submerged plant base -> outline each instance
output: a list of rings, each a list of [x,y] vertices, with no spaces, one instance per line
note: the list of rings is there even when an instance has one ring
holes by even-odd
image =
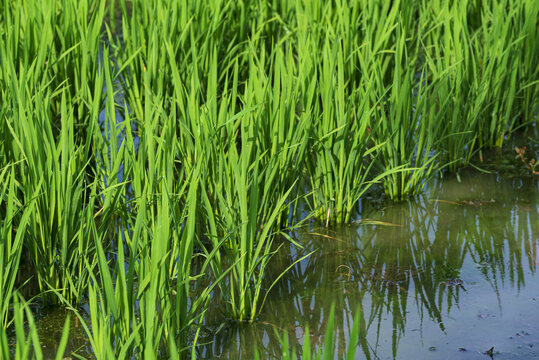
[[[361,217],[377,220],[363,225],[326,229],[308,228],[295,232],[296,240],[307,247],[300,249],[290,246],[283,248],[268,271],[269,277],[295,258],[313,249],[319,249],[312,256],[296,265],[273,289],[259,318],[250,327],[222,327],[216,335],[205,335],[201,342],[209,342],[198,350],[202,358],[225,358],[252,357],[255,343],[261,358],[278,357],[284,352],[302,354],[308,326],[310,347],[315,351],[327,352],[326,330],[331,304],[335,305],[332,357],[344,358],[352,331],[359,331],[355,358],[401,358],[438,359],[442,357],[472,359],[494,347],[495,358],[534,358],[539,356],[539,340],[534,334],[539,333],[537,270],[539,263],[539,185],[536,178],[515,178],[470,171],[461,171],[460,179],[449,177],[429,183],[425,195],[415,200],[382,205],[365,206]],[[360,325],[352,326],[358,304],[361,312]],[[206,322],[218,319],[215,305],[208,314]]]

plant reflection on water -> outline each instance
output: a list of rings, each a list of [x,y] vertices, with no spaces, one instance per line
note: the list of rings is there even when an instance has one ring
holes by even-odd
[[[363,204],[362,215],[364,225],[327,229],[315,225],[296,231],[295,236],[306,247],[298,249],[287,243],[283,244],[270,274],[278,274],[297,259],[317,248],[315,253],[292,268],[272,290],[262,313],[254,324],[246,325],[231,321],[225,327],[216,328],[220,318],[218,300],[206,318],[206,333],[198,352],[204,358],[250,358],[256,345],[266,358],[281,358],[282,350],[277,333],[287,333],[290,347],[299,349],[304,342],[305,326],[309,328],[311,346],[323,348],[327,316],[333,303],[335,307],[335,355],[344,357],[356,308],[360,311],[360,334],[358,356],[365,358],[428,358],[433,351],[448,351],[447,356],[472,357],[494,346],[511,352],[522,346],[533,352],[533,343],[513,343],[490,338],[488,328],[507,323],[507,333],[512,334],[527,326],[539,331],[538,316],[533,312],[526,314],[527,309],[538,304],[528,293],[539,295],[539,287],[533,282],[539,257],[537,232],[539,227],[538,194],[536,179],[511,179],[488,175],[469,174],[459,181],[450,178],[432,184],[430,191],[418,200],[395,204]],[[528,317],[530,321],[515,321],[511,317],[515,309],[520,317]],[[498,330],[498,336],[505,336],[505,332]]]

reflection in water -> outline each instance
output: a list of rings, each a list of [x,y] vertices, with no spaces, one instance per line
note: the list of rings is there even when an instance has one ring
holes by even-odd
[[[303,249],[284,244],[278,254],[272,270],[276,276],[296,259],[318,248],[315,253],[294,267],[272,290],[258,322],[251,324],[230,323],[219,328],[222,318],[217,300],[207,319],[206,333],[198,350],[202,358],[252,358],[255,345],[265,358],[281,358],[280,344],[275,332],[287,331],[291,346],[300,348],[308,325],[311,344],[319,349],[323,344],[326,318],[334,301],[336,306],[335,327],[335,353],[341,358],[346,348],[356,308],[361,310],[361,338],[357,355],[367,359],[390,358],[475,358],[493,346],[496,359],[520,357],[531,358],[539,356],[539,287],[535,275],[538,260],[539,194],[537,178],[509,179],[493,175],[461,174],[461,182],[451,178],[432,184],[428,193],[415,201],[362,209],[363,225],[345,227],[329,230],[312,226],[295,234]]]

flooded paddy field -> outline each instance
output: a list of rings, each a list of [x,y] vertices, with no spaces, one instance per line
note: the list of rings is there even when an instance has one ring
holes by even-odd
[[[364,202],[358,218],[360,224],[335,228],[308,227],[294,234],[305,249],[284,246],[278,256],[281,266],[276,269],[276,275],[295,259],[316,249],[315,253],[292,268],[271,292],[259,321],[251,325],[230,325],[202,340],[212,342],[201,349],[202,358],[252,358],[255,343],[264,358],[281,358],[281,346],[274,331],[287,332],[290,344],[299,348],[304,343],[305,326],[309,327],[311,343],[323,348],[326,322],[331,305],[335,304],[335,358],[344,358],[355,312],[361,311],[361,333],[356,357],[368,359],[489,359],[491,354],[496,359],[533,359],[539,356],[539,283],[536,270],[539,262],[539,181],[535,178],[517,178],[467,171],[462,173],[459,182],[454,175],[434,182],[425,194],[416,200],[395,204]],[[213,314],[219,319],[217,304]]]
[[[539,112],[539,2],[533,0],[431,1],[326,0],[254,1],[83,0],[0,0],[0,287],[0,359],[92,358],[99,359],[295,359],[300,359],[537,358],[537,183],[539,175],[537,120]]]

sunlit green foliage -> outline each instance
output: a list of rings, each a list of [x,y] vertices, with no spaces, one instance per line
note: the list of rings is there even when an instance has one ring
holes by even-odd
[[[39,356],[38,341],[30,326],[30,339],[20,332],[21,312],[30,313],[14,290],[31,293],[42,304],[64,304],[81,318],[97,358],[172,357],[194,355],[199,329],[209,299],[218,292],[226,300],[225,317],[255,322],[269,289],[262,286],[266,268],[275,252],[275,237],[307,216],[296,211],[300,200],[310,204],[310,215],[325,224],[349,223],[358,200],[379,183],[388,197],[397,200],[420,193],[425,182],[445,168],[455,171],[476,161],[474,155],[485,147],[500,146],[515,128],[535,122],[539,107],[539,4],[535,1],[486,0],[482,2],[452,1],[313,1],[247,2],[227,0],[199,1],[146,1],[0,0],[0,306],[3,326],[17,328],[17,357],[23,358],[32,347]],[[91,318],[86,324],[77,306],[88,302]],[[9,352],[2,332],[2,354]],[[35,271],[22,272],[23,262]]]

